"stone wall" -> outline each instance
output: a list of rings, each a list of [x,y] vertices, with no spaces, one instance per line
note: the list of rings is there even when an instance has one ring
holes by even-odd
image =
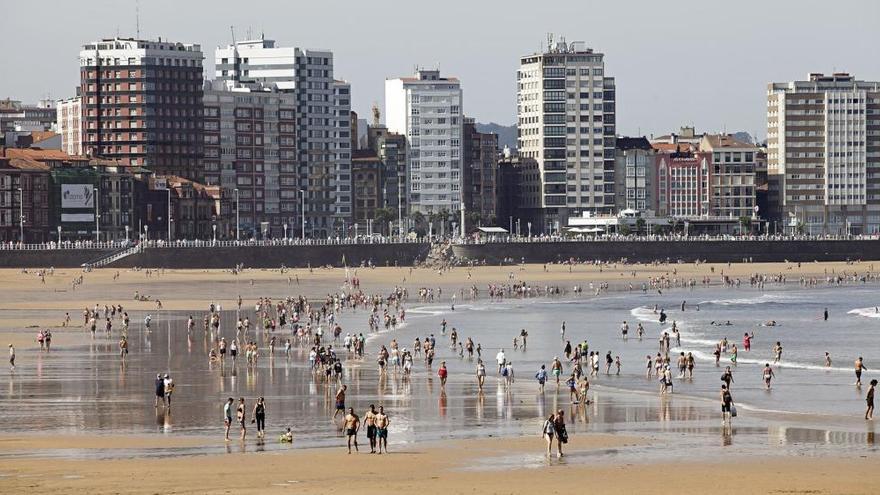
[[[106,256],[115,251],[113,250],[85,249],[80,250],[72,249],[65,249],[61,250],[0,250],[0,268],[46,268],[50,267],[63,268],[70,268],[79,267],[84,263],[91,262]]]
[[[115,268],[142,267],[185,268],[231,268],[238,264],[251,268],[277,268],[283,265],[290,267],[322,266],[326,265],[339,266],[354,266],[370,262],[378,266],[408,266],[425,257],[429,249],[429,245],[425,243],[409,243],[405,244],[382,244],[315,246],[262,246],[228,247],[172,248],[148,248],[139,253],[121,259],[107,266]]]
[[[496,264],[506,257],[536,263],[552,262],[570,259],[591,260],[619,260],[624,258],[634,262],[649,262],[657,260],[686,261],[704,260],[711,262],[735,262],[750,258],[756,262],[799,261],[803,262],[816,261],[880,260],[880,241],[872,240],[809,241],[793,240],[759,241],[695,241],[665,241],[649,242],[627,241],[503,243],[491,243],[479,245],[460,245],[453,247],[456,257],[484,261],[491,264]]]

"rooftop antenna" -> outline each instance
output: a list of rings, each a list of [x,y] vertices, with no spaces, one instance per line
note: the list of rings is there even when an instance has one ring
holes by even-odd
[[[137,39],[140,39],[140,32],[139,11],[139,0],[136,0],[136,35]]]

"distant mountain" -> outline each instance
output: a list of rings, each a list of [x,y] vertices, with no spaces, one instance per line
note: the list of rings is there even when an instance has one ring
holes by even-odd
[[[742,132],[736,132],[732,134],[733,138],[737,140],[742,142],[754,144],[756,142],[751,135],[747,132],[740,131]]]
[[[499,149],[503,149],[506,145],[512,149],[516,149],[517,145],[517,127],[515,124],[507,126],[494,123],[482,124],[484,123],[476,123],[476,128],[478,132],[487,133],[494,133],[498,135],[498,143]]]

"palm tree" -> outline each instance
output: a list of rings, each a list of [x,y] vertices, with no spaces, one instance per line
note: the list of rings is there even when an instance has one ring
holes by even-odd
[[[417,211],[410,216],[413,222],[415,230],[419,236],[423,236],[426,230],[425,226],[426,218],[421,212]]]
[[[380,228],[380,232],[386,233],[386,235],[390,235],[390,231],[388,227],[389,223],[395,219],[395,213],[393,209],[385,207],[386,208],[377,208],[374,212],[374,220],[378,223]]]

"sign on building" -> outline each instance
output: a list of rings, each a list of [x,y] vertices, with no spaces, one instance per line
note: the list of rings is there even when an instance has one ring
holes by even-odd
[[[94,208],[95,202],[94,186],[90,184],[61,184],[61,203],[62,209],[77,209]]]

